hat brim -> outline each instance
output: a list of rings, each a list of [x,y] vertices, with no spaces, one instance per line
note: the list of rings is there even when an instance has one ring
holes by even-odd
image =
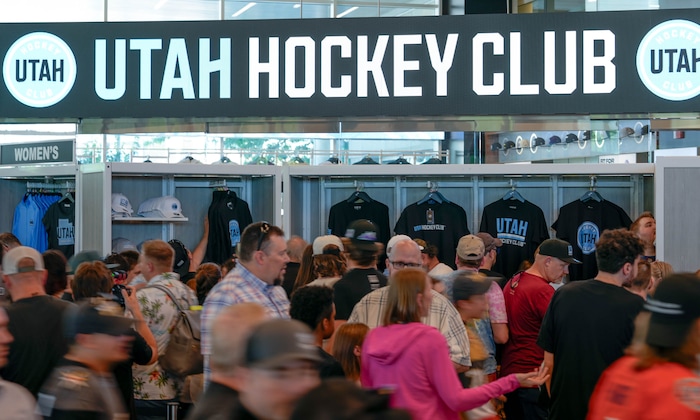
[[[453,299],[455,302],[461,300],[468,300],[473,296],[482,295],[486,294],[490,288],[495,278],[491,277],[486,277],[477,282],[473,282],[472,290],[467,293],[463,292],[453,289]]]
[[[564,258],[554,257],[557,258],[564,262],[571,264],[582,264],[582,262],[572,257],[566,257]]]
[[[377,243],[369,241],[358,240],[354,239],[350,239],[351,242],[354,247],[361,250],[368,251],[376,252],[379,248],[377,244]]]
[[[284,366],[287,362],[291,361],[304,360],[319,363],[321,362],[321,356],[316,352],[293,352],[279,355],[271,358],[254,362],[250,364],[250,368],[272,369]]]
[[[661,319],[653,314],[652,315],[647,333],[646,342],[648,345],[667,348],[673,348],[682,346],[686,339],[692,325],[693,321],[678,321],[674,322]]]

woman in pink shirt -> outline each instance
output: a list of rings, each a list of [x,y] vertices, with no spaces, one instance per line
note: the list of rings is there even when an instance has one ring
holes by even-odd
[[[430,279],[424,271],[417,269],[405,269],[392,274],[383,318],[383,325],[369,332],[362,349],[361,374],[362,386],[370,388],[394,388],[392,406],[407,409],[415,419],[459,419],[459,413],[478,407],[495,397],[512,391],[521,386],[530,387],[541,385],[548,377],[544,368],[536,372],[509,375],[494,382],[474,388],[463,389],[449,357],[447,341],[438,330],[420,322],[420,318],[427,315],[432,300]]]

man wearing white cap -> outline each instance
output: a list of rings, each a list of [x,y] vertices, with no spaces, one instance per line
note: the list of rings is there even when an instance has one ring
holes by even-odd
[[[43,286],[48,274],[44,268],[42,256],[34,248],[19,246],[8,251],[3,257],[4,280],[13,301],[7,308],[10,332],[14,337],[14,341],[10,346],[9,362],[0,372],[3,379],[17,383],[25,387],[35,396],[51,371],[68,349],[63,333],[62,316],[71,304],[47,295]]]
[[[471,365],[469,354],[469,343],[466,330],[459,314],[450,301],[438,292],[432,291],[432,300],[427,316],[420,321],[426,324],[435,327],[445,336],[449,347],[450,357],[458,372],[465,372]],[[387,252],[387,264],[391,274],[406,268],[422,268],[421,251],[418,244],[409,237],[404,235],[397,235],[389,241]],[[354,308],[348,322],[365,324],[372,328],[378,327],[381,323],[382,314],[387,300],[389,287],[383,287],[365,296]]]

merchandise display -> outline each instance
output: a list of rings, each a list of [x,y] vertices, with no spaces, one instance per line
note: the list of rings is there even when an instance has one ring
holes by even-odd
[[[12,232],[19,240],[23,244],[42,252],[48,249],[48,238],[46,230],[42,222],[43,218],[50,206],[60,199],[61,195],[57,193],[27,193],[15,207],[12,225]]]
[[[330,209],[328,216],[328,229],[327,233],[341,237],[345,235],[347,227],[352,221],[362,219],[370,220],[378,227],[378,241],[386,245],[391,235],[389,220],[389,209],[387,205],[373,199],[366,193],[362,191],[356,191],[347,199],[334,204]]]
[[[133,209],[129,200],[124,194],[120,193],[112,193],[111,198],[111,212],[112,218],[121,218],[132,217],[133,213]]]
[[[247,202],[237,196],[235,192],[230,190],[214,191],[211,203],[208,209],[207,215],[209,223],[208,240],[204,261],[219,263],[220,264],[230,258],[236,251],[236,247],[239,243],[241,234],[246,227],[253,222],[253,219]]]
[[[172,196],[164,196],[162,197],[152,198],[145,201],[139,205],[138,215],[144,217],[167,218],[182,218],[186,217],[182,213],[181,203],[178,199]]]
[[[48,249],[56,249],[62,252],[67,259],[74,255],[75,247],[75,204],[74,200],[70,194],[66,194],[58,201],[52,204],[47,210],[42,220],[46,230],[48,238]]]

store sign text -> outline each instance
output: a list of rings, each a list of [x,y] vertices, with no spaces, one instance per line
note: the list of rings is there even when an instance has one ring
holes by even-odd
[[[421,82],[434,84],[436,97],[448,96],[451,81],[462,85],[465,81],[461,71],[458,76],[448,77],[454,66],[454,56],[459,47],[459,33],[449,33],[441,42],[435,34],[378,35],[371,43],[368,36],[327,36],[318,41],[309,36],[297,36],[284,39],[252,37],[248,39],[247,98],[280,98],[282,81],[285,94],[288,98],[309,98],[320,93],[325,98],[366,97],[423,97],[425,87],[408,81],[410,73],[430,69],[431,78],[421,78]],[[152,100],[154,71],[162,75],[157,97],[161,100],[171,100],[175,91],[180,91],[183,99],[207,99],[214,95],[224,100],[234,96],[232,76],[238,69],[232,67],[232,38],[199,38],[197,51],[191,51],[183,37],[168,40],[160,39],[117,39],[110,41],[99,39],[95,41],[95,93],[103,100],[119,100],[133,86],[138,89],[138,99]],[[493,57],[506,55],[506,36],[497,32],[476,34],[471,41],[472,89],[478,96],[497,96],[506,91],[505,77],[509,77],[509,95],[540,95],[542,86],[550,95],[568,95],[578,90],[578,68],[582,70],[582,91],[586,94],[603,94],[612,92],[616,88],[615,34],[608,30],[583,30],[579,46],[577,31],[567,31],[558,40],[555,31],[544,31],[544,69],[541,80],[523,81],[521,58],[530,54],[521,47],[521,32],[507,33],[509,67],[486,75]],[[565,81],[556,82],[556,42],[565,42]],[[138,59],[138,83],[129,80],[127,60]],[[354,71],[339,75],[335,67],[344,60],[351,60]],[[154,54],[165,54],[165,63],[162,68],[154,68]],[[218,91],[212,92],[211,80],[214,75],[218,76]],[[427,54],[428,60],[411,59],[421,50]],[[577,62],[578,48],[582,48],[582,64]],[[601,44],[603,53],[596,54],[595,43]],[[193,76],[192,65],[197,65],[197,81]],[[602,80],[595,80],[596,69],[603,75]],[[387,53],[391,44],[392,54]]]

